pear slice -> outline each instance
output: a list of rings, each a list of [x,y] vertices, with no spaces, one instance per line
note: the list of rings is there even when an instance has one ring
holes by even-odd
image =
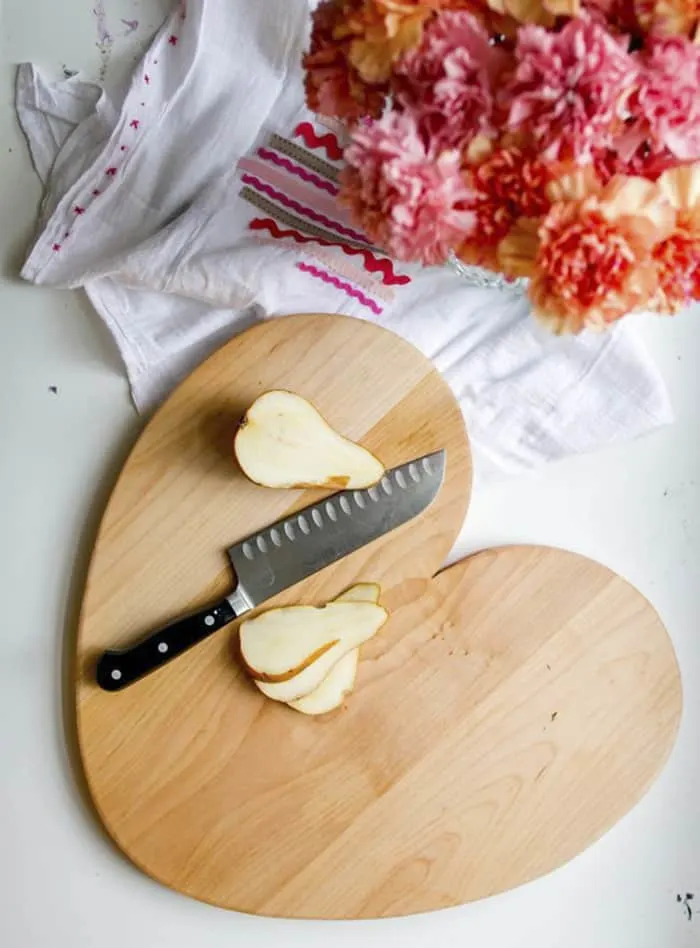
[[[240,643],[242,658],[261,691],[276,700],[287,702],[307,695],[318,687],[339,660],[373,636],[385,622],[388,614],[385,609],[373,602],[331,602],[321,607],[295,606],[273,609],[243,623],[240,628]],[[268,695],[268,686],[275,685]]]
[[[290,392],[273,390],[262,394],[246,412],[234,439],[234,449],[237,461],[246,476],[258,485],[275,488],[299,488],[312,487],[361,489],[375,484],[384,474],[384,466],[370,452],[334,431],[314,407],[300,396]]]
[[[359,658],[359,647],[349,652],[334,665],[319,686],[309,694],[289,702],[290,707],[308,715],[318,715],[328,713],[341,705],[344,699],[354,688]],[[343,601],[348,602],[359,601],[378,602],[380,594],[379,584],[367,583],[360,583],[350,587],[347,591],[336,598],[336,602]],[[271,684],[266,686],[268,697],[275,697],[269,693],[277,686]]]
[[[379,584],[375,583],[360,582],[353,585],[333,600],[335,602],[370,602],[378,604],[381,593],[381,588]]]
[[[345,698],[354,688],[359,660],[359,649],[353,649],[337,662],[332,668],[325,679],[309,694],[292,701],[287,702],[291,708],[308,715],[319,715],[327,713],[339,707]],[[267,687],[274,688],[274,684]]]

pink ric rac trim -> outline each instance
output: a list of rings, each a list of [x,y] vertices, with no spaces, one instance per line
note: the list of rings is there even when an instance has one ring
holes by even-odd
[[[345,277],[375,296],[390,304],[395,298],[395,291],[374,280],[358,267],[341,257],[336,253],[321,246],[312,245],[306,247],[304,254],[313,257],[333,272]]]
[[[352,285],[313,265],[301,262],[296,264],[296,268],[303,272],[315,277],[343,292],[348,296],[355,299],[378,316],[384,311],[378,304]]]
[[[318,175],[293,162],[288,158],[277,153],[265,147],[260,147],[257,151],[257,155],[262,159],[279,167],[309,183],[333,196],[337,195],[339,191],[338,186],[331,182],[322,178]]]
[[[305,205],[301,204],[280,191],[265,183],[255,176],[250,174],[243,174],[241,180],[247,185],[301,215],[323,225],[328,228],[342,234],[359,243],[369,244],[367,238],[362,234],[335,221]]]

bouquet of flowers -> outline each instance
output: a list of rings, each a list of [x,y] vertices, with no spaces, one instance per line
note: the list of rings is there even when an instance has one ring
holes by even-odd
[[[453,255],[466,264],[488,268],[510,278],[527,277],[533,312],[558,332],[608,325],[634,309],[673,313],[700,297],[700,0],[324,0],[314,11],[310,47],[304,58],[307,103],[313,112],[340,119],[349,131],[340,199],[370,238],[396,259],[438,265]]]

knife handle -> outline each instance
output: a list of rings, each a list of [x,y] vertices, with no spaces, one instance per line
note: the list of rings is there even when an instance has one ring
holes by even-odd
[[[216,605],[182,618],[154,633],[132,646],[124,649],[105,651],[98,660],[96,674],[97,681],[102,689],[113,692],[118,691],[160,667],[226,625],[238,616],[228,600],[224,599]]]

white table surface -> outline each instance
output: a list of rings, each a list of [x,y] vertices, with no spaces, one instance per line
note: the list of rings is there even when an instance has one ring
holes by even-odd
[[[520,889],[466,907],[408,919],[361,923],[282,922],[243,916],[209,907],[171,892],[146,878],[111,847],[77,788],[63,721],[62,665],[66,640],[74,628],[92,539],[114,476],[143,423],[132,410],[116,350],[82,294],[44,290],[21,283],[16,276],[41,194],[11,109],[14,63],[30,58],[59,75],[64,65],[96,77],[107,58],[110,82],[126,74],[168,0],[109,0],[103,5],[116,42],[106,53],[96,48],[95,0],[4,0],[0,156],[2,271],[0,318],[0,871],[0,944],[5,948],[124,948],[192,948],[213,948],[276,943],[307,948],[466,945],[494,948],[688,948],[700,945],[700,397],[700,309],[672,320],[642,320],[639,327],[666,377],[677,413],[677,424],[639,441],[564,463],[476,493],[457,553],[517,540],[562,546],[598,559],[630,579],[658,609],[674,642],[684,680],[684,714],[679,737],[668,765],[644,800],[600,841],[566,867]],[[696,893],[692,921],[676,894]],[[141,21],[135,33],[125,38],[121,17]]]

